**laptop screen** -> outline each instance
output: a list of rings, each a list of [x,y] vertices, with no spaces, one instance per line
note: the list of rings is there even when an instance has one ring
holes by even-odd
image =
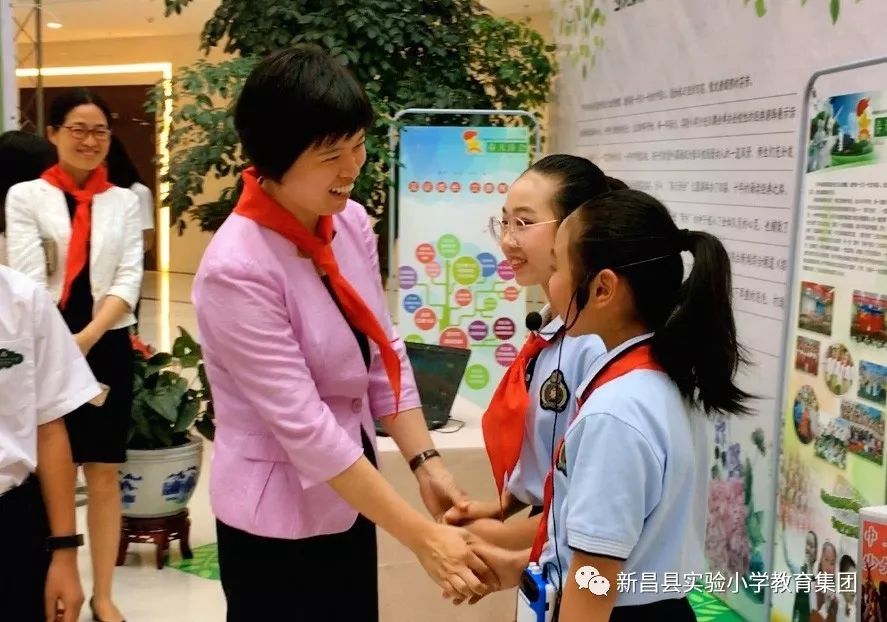
[[[406,342],[407,351],[413,370],[426,419],[429,429],[436,429],[447,422],[470,356],[470,350],[436,345]]]

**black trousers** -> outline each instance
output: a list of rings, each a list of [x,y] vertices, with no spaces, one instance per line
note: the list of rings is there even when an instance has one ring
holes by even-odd
[[[49,529],[47,516],[39,484],[36,477],[32,476],[23,484],[0,497],[0,535],[4,541],[0,548],[0,617],[1,621],[30,622],[45,622],[44,591],[50,556],[46,549],[46,545]]]
[[[610,622],[644,622],[661,620],[671,622],[695,622],[696,618],[687,598],[663,600],[644,605],[615,607],[610,616]]]
[[[218,551],[222,586],[227,600],[227,622],[255,622],[267,620],[277,622],[321,621],[326,622],[378,622],[378,572],[375,525],[360,514],[353,527],[343,533],[291,540],[257,536],[217,521]],[[369,439],[364,435],[364,452],[375,466],[375,460]]]

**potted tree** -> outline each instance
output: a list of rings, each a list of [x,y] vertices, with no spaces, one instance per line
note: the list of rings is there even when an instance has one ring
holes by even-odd
[[[124,516],[132,518],[154,518],[174,515],[186,507],[194,491],[200,474],[203,448],[201,437],[193,433],[194,429],[210,441],[214,436],[214,416],[209,385],[202,361],[200,345],[180,326],[180,335],[175,341],[171,353],[156,352],[133,337],[133,354],[135,358],[134,399],[126,462],[120,469],[120,484]]]

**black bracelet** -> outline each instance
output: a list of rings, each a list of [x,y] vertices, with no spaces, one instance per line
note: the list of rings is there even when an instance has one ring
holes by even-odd
[[[79,534],[69,536],[49,537],[47,539],[47,551],[51,552],[62,549],[77,548],[84,545],[84,536]]]
[[[429,460],[436,457],[440,457],[440,453],[435,449],[430,449],[420,453],[409,461],[409,468],[414,472],[424,463]]]

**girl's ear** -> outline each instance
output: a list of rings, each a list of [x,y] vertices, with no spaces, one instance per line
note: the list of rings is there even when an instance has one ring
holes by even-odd
[[[595,303],[600,306],[608,304],[616,295],[620,283],[620,279],[614,271],[609,269],[605,269],[598,273],[595,278],[591,283],[592,297]]]

